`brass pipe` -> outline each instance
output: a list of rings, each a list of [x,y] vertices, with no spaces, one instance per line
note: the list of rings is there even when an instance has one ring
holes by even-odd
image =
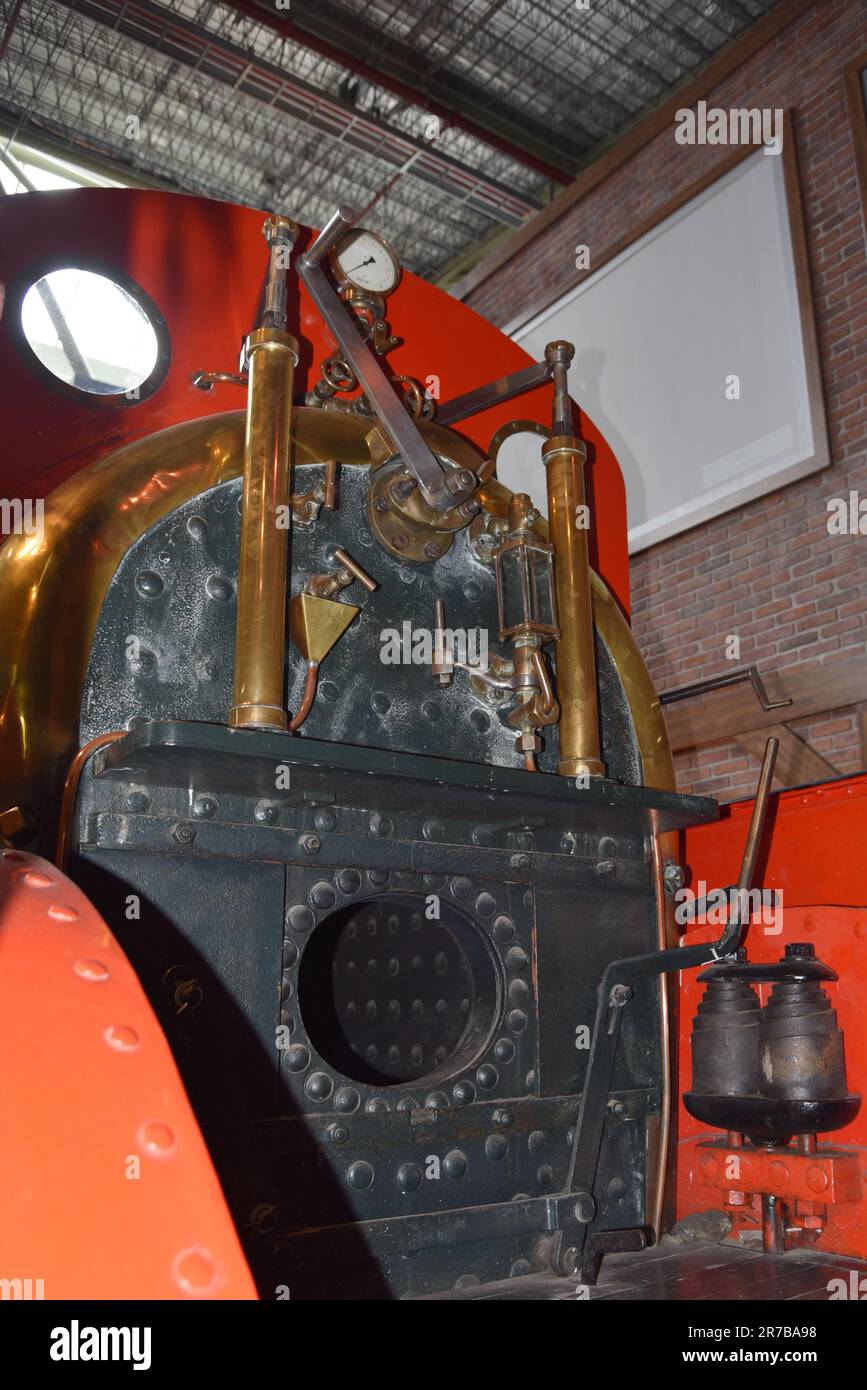
[[[297,339],[279,328],[256,329],[247,340],[248,390],[245,442],[233,704],[229,717],[230,726],[286,730],[287,720],[284,704],[284,664],[286,633],[287,570],[289,527],[279,527],[277,509],[289,502],[289,463],[294,373],[298,358]]]
[[[560,634],[556,640],[557,692],[561,710],[559,775],[573,777],[583,773],[603,777],[605,769],[601,761],[590,572],[587,531],[577,525],[577,509],[585,504],[583,467],[587,453],[583,442],[571,435],[554,435],[541,448],[547,476],[549,538],[554,545],[556,588]]]

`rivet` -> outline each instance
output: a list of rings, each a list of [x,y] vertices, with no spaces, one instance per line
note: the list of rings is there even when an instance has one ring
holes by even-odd
[[[524,1006],[529,998],[529,988],[526,982],[522,979],[514,979],[509,983],[508,994],[509,1002],[516,1007]]]
[[[514,922],[508,915],[500,914],[495,919],[493,925],[493,933],[496,939],[501,943],[505,943],[513,939],[516,930]]]
[[[462,1080],[455,1084],[452,1091],[453,1097],[459,1104],[469,1104],[474,1101],[476,1093],[475,1088],[471,1082],[467,1080]]]
[[[421,1185],[423,1178],[421,1169],[415,1163],[404,1163],[397,1171],[397,1182],[401,1191],[408,1192],[417,1190]]]
[[[828,1186],[829,1180],[827,1175],[824,1170],[817,1166],[812,1166],[808,1168],[805,1176],[808,1187],[813,1191],[817,1193],[824,1191]]]
[[[167,1157],[175,1147],[176,1142],[174,1133],[168,1125],[162,1122],[152,1121],[142,1126],[139,1132],[139,1141],[146,1152],[152,1157]]]
[[[347,1176],[351,1185],[358,1190],[363,1190],[370,1187],[374,1179],[374,1169],[370,1164],[364,1161],[357,1161],[350,1166]]]
[[[361,1100],[359,1092],[354,1087],[340,1087],[335,1095],[334,1104],[336,1111],[347,1114],[352,1113],[360,1107]]]
[[[229,579],[221,575],[211,575],[206,581],[205,588],[209,597],[215,601],[224,602],[230,600],[233,595],[234,587]]]
[[[331,1096],[333,1089],[333,1082],[331,1077],[323,1071],[314,1071],[306,1080],[304,1089],[307,1096],[311,1099],[323,1102]]]
[[[219,1267],[211,1254],[203,1248],[190,1248],[179,1253],[173,1262],[172,1269],[173,1277],[177,1285],[192,1296],[203,1297],[216,1290],[219,1284]]]
[[[373,812],[369,818],[369,826],[372,833],[379,837],[385,837],[391,834],[393,829],[392,822],[389,817],[377,812]]]
[[[486,1157],[492,1161],[498,1161],[505,1157],[508,1150],[508,1141],[505,1135],[501,1134],[493,1134],[486,1139],[485,1148]]]
[[[39,889],[45,888],[51,886],[52,880],[50,877],[40,872],[28,869],[23,869],[14,871],[13,878],[17,880],[21,880],[27,887]]]
[[[271,825],[277,822],[279,815],[279,808],[275,803],[263,800],[258,802],[254,808],[253,815],[256,822],[260,824]]]
[[[111,1025],[104,1032],[103,1036],[110,1047],[121,1052],[130,1052],[136,1050],[140,1044],[139,1034],[131,1027],[124,1025]]]
[[[288,927],[293,931],[303,933],[311,930],[315,922],[314,914],[306,904],[295,904],[288,911],[286,919]]]
[[[496,909],[497,904],[495,899],[489,892],[482,892],[475,898],[475,908],[479,915],[484,917],[488,917],[492,915]]]
[[[361,883],[361,875],[357,870],[349,868],[338,871],[336,878],[336,882],[341,892],[347,895],[353,895],[360,889]]]
[[[442,1091],[434,1091],[427,1096],[424,1103],[425,1109],[447,1109],[450,1103],[447,1095]]]
[[[602,878],[612,878],[616,873],[616,865],[613,860],[607,859],[598,862],[595,867],[595,871],[598,876]]]
[[[526,969],[529,963],[528,957],[523,949],[517,946],[510,948],[506,955],[506,963],[508,970],[516,972]]]
[[[109,978],[110,972],[102,962],[92,959],[80,959],[74,963],[74,971],[82,978],[89,981],[103,982]]]
[[[310,1053],[306,1046],[299,1044],[294,1044],[287,1049],[285,1055],[288,1068],[294,1072],[302,1072],[310,1063]]]
[[[469,1165],[467,1157],[462,1151],[455,1149],[447,1154],[443,1162],[443,1168],[449,1178],[453,1180],[460,1180],[466,1175]]]
[[[143,789],[133,789],[127,795],[125,799],[125,803],[128,810],[134,813],[141,813],[148,809],[151,803],[149,795]]]
[[[216,798],[209,794],[201,794],[195,798],[192,809],[194,816],[199,819],[210,819],[215,815],[218,809],[218,802]]]
[[[342,1146],[346,1144],[349,1138],[349,1130],[347,1126],[337,1123],[329,1125],[326,1132],[331,1143],[337,1146]]]
[[[479,1086],[485,1090],[492,1090],[497,1084],[499,1079],[499,1075],[495,1067],[490,1064],[484,1064],[478,1068],[476,1075],[476,1080]]]
[[[494,1048],[494,1054],[497,1060],[502,1063],[509,1063],[515,1058],[515,1048],[513,1043],[508,1039],[503,1038],[497,1041]]]
[[[332,831],[336,825],[336,816],[334,812],[326,808],[321,808],[315,812],[314,822],[317,829],[324,832]]]
[[[157,597],[163,592],[164,586],[163,579],[155,572],[148,569],[138,574],[135,580],[135,589],[144,597],[152,599]]]
[[[547,1146],[547,1138],[544,1132],[536,1130],[529,1135],[528,1142],[528,1146],[531,1152],[535,1154],[541,1153]]]
[[[442,821],[433,819],[425,821],[422,828],[423,838],[428,841],[435,841],[443,839],[445,834],[445,828]]]
[[[48,915],[52,918],[59,921],[66,922],[76,921],[79,916],[78,911],[70,906],[55,904],[48,908]]]
[[[336,902],[336,892],[331,883],[325,880],[321,880],[314,884],[309,891],[308,897],[312,905],[320,909],[327,909],[333,907]]]
[[[465,900],[469,895],[472,890],[472,883],[467,877],[460,876],[452,879],[450,887],[452,896],[461,901]]]

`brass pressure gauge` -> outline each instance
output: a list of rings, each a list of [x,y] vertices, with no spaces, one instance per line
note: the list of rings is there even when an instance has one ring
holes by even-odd
[[[329,254],[329,263],[337,285],[342,289],[353,289],[368,295],[383,297],[388,295],[396,288],[401,276],[400,264],[394,252],[382,238],[366,229],[353,227],[341,237]]]

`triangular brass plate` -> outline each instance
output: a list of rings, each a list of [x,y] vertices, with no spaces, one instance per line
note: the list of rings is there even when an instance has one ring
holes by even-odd
[[[308,662],[320,663],[346,630],[360,610],[357,606],[329,599],[325,599],[302,593],[292,597],[289,603],[289,628],[291,637],[298,650]]]

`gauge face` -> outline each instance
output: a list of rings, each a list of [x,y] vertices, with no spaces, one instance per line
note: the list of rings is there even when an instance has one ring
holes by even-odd
[[[395,288],[400,278],[401,271],[396,257],[388,245],[374,233],[359,228],[351,230],[338,243],[333,252],[333,266],[338,280],[360,290],[379,295],[387,295]]]

